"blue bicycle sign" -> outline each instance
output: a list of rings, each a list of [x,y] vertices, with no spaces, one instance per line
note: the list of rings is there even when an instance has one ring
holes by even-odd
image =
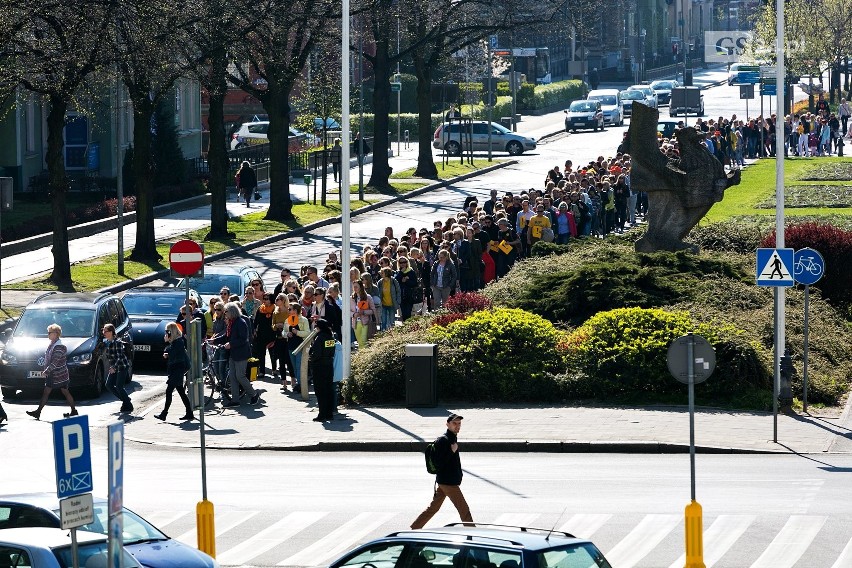
[[[795,252],[794,259],[794,277],[797,282],[804,285],[810,285],[816,283],[823,275],[825,268],[824,259],[818,251],[810,248],[804,248]]]

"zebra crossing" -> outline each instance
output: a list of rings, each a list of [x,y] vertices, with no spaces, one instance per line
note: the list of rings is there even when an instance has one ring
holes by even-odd
[[[216,511],[217,560],[221,566],[278,566],[301,567],[325,566],[341,554],[361,543],[407,527],[412,514],[382,511],[347,514],[341,511],[290,511],[275,517],[268,512],[244,510]],[[827,516],[794,513],[788,517],[763,518],[757,515],[721,514],[704,519],[704,560],[706,568],[852,568],[852,522],[848,519],[834,520]],[[501,525],[549,527],[595,541],[614,568],[680,568],[684,567],[682,515],[651,513],[644,514],[580,513],[556,520],[556,515],[519,512],[495,512],[477,517],[477,521]],[[196,546],[195,514],[189,511],[143,511],[143,516],[168,534],[189,545]],[[427,527],[438,527],[458,520],[456,510],[448,506],[443,508]]]

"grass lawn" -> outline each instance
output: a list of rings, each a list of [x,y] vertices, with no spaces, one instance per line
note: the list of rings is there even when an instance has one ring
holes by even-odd
[[[846,216],[852,216],[852,202],[848,199],[850,180],[852,176],[852,161],[848,158],[826,157],[809,158],[790,158],[785,160],[785,217]],[[736,217],[775,217],[775,159],[760,160],[743,171],[741,183],[726,190],[724,199],[713,206],[705,218],[708,222],[721,221]]]
[[[117,273],[117,255],[109,255],[73,265],[71,271],[74,288],[78,291],[92,291],[127,280],[139,277],[168,267],[168,254],[171,242],[183,239],[189,239],[203,243],[206,255],[210,255],[270,236],[298,228],[325,219],[340,215],[340,207],[338,203],[329,201],[328,207],[309,204],[298,204],[293,207],[294,219],[285,223],[264,220],[265,211],[260,211],[232,219],[228,222],[228,229],[236,234],[234,239],[203,241],[209,229],[205,228],[169,238],[168,242],[158,242],[157,249],[164,259],[158,262],[142,263],[125,259],[123,276]],[[43,279],[35,279],[7,285],[2,288],[42,290],[57,290],[56,286]],[[351,209],[355,210],[373,203],[372,201],[351,201]]]
[[[379,193],[386,195],[395,195],[404,194],[409,192],[426,186],[433,182],[433,180],[421,182],[395,182],[391,181],[392,190],[380,190],[371,186],[364,186],[364,194]],[[336,200],[338,200],[338,189],[336,185],[334,188],[329,187],[329,194]],[[359,192],[359,185],[350,185],[350,194],[357,195]],[[319,188],[318,193],[319,196]]]
[[[438,171],[438,179],[447,179],[470,173],[506,160],[502,160],[495,159],[490,162],[486,159],[473,159],[473,165],[466,163],[460,163],[460,159],[456,157],[450,159],[448,164],[444,165],[442,161],[434,162]],[[414,178],[415,167],[391,174],[391,179],[407,179]]]

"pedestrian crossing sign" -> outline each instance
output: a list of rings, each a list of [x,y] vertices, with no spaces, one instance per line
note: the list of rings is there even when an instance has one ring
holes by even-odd
[[[793,274],[794,258],[794,249],[787,249],[757,248],[756,277],[757,285],[762,286],[793,286],[795,282]]]

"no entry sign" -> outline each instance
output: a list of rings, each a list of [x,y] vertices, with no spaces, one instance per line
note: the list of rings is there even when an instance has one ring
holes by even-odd
[[[194,241],[190,240],[181,240],[172,245],[169,255],[170,267],[173,272],[181,276],[193,276],[201,270],[204,262],[204,253],[202,247]]]

